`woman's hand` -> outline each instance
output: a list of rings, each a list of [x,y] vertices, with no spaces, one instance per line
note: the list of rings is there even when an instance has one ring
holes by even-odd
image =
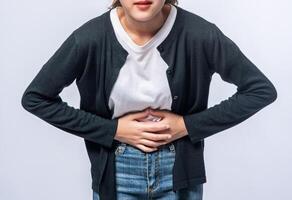
[[[134,113],[129,113],[123,116],[118,119],[118,125],[116,134],[114,139],[129,144],[138,148],[145,152],[151,152],[157,150],[158,146],[166,144],[170,141],[171,133],[167,130],[169,129],[169,125],[165,119],[163,122],[156,122],[148,121],[144,122],[138,120],[145,118],[150,114],[148,109],[143,110],[145,111]]]
[[[186,128],[183,117],[182,116],[171,112],[167,110],[154,110],[150,109],[150,114],[162,118],[162,120],[157,123],[168,124],[170,125],[170,128],[166,130],[158,131],[161,134],[170,134],[173,136],[168,140],[168,144],[169,143],[180,138],[185,136],[188,134]]]

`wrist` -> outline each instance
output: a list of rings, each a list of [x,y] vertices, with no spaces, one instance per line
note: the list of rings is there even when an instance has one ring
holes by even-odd
[[[179,132],[184,136],[188,134],[185,124],[183,117],[184,116],[180,116],[179,119]]]

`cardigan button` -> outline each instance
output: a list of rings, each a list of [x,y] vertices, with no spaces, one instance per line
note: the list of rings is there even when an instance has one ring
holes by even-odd
[[[171,74],[172,72],[172,70],[170,69],[166,71],[168,72],[166,73]]]
[[[179,96],[174,96],[173,98],[175,101],[178,97]]]

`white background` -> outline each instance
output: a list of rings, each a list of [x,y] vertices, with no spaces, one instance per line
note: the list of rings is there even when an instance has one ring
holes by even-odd
[[[24,110],[21,106],[21,96],[25,89],[41,67],[51,56],[72,31],[87,21],[105,12],[112,1],[98,0],[84,0],[80,1],[58,0],[45,1],[39,0],[18,1],[14,0],[0,0],[0,95],[0,200],[62,200],[66,199],[75,200],[83,200],[92,198],[90,167],[83,139],[57,129]],[[204,200],[288,200],[292,199],[291,187],[292,169],[291,90],[291,84],[292,8],[292,3],[288,0],[273,1],[269,0],[199,0],[193,1],[179,0],[179,6],[187,10],[197,14],[214,23],[241,48],[245,54],[274,84],[278,93],[278,97],[276,101],[245,121],[236,126],[205,139],[205,155],[207,182],[204,186]],[[235,86],[222,81],[216,73],[211,83],[209,107],[233,94],[236,90]],[[76,86],[72,84],[61,92],[62,99],[77,108],[79,104],[79,98]]]

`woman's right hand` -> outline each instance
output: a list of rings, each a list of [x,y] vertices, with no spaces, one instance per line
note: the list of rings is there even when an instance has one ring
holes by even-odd
[[[156,151],[158,146],[166,144],[170,141],[167,141],[171,138],[170,134],[157,133],[160,131],[167,130],[169,127],[169,125],[156,122],[148,121],[144,122],[138,120],[145,118],[150,114],[147,108],[143,111],[134,113],[129,113],[123,116],[118,119],[118,125],[116,134],[114,139],[115,139],[121,142],[129,144],[138,148],[145,152],[149,152]]]

